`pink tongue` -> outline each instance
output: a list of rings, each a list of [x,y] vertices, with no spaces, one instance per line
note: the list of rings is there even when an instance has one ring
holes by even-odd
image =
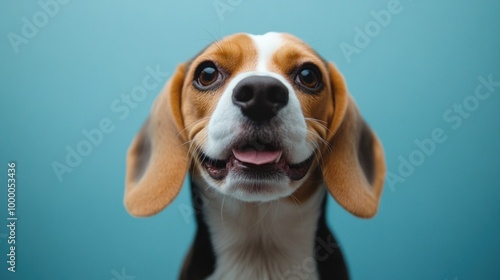
[[[253,149],[244,150],[239,150],[233,149],[233,153],[236,159],[240,161],[245,163],[249,163],[257,165],[260,165],[274,162],[281,154],[281,150],[269,151],[260,151]]]

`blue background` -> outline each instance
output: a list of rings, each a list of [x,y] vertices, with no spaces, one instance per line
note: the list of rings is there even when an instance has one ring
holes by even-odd
[[[401,0],[402,11],[391,16],[390,22],[371,38],[369,43],[347,59],[339,46],[344,42],[354,46],[355,28],[364,29],[374,18],[370,12],[386,9],[389,1],[232,1],[236,5],[219,17],[211,1],[148,1],[126,0],[122,1],[69,1],[16,52],[8,39],[9,32],[22,35],[23,17],[31,21],[34,14],[43,9],[34,1],[3,1],[0,5],[0,136],[0,179],[7,181],[7,162],[17,162],[17,273],[7,273],[6,226],[0,226],[0,279],[126,279],[125,275],[143,279],[175,279],[196,227],[192,215],[181,214],[190,201],[186,186],[175,202],[159,215],[145,219],[136,219],[127,214],[122,204],[126,149],[148,114],[160,84],[122,120],[110,107],[112,103],[141,83],[148,65],[172,74],[177,64],[190,58],[213,40],[235,32],[263,33],[270,31],[285,31],[301,37],[327,59],[335,62],[346,77],[347,83],[365,118],[376,131],[384,144],[389,171],[399,176],[398,165],[418,148],[414,141],[429,138],[434,129],[440,128],[446,133],[446,141],[436,145],[435,150],[402,182],[386,183],[378,215],[370,220],[359,219],[349,214],[330,199],[328,210],[329,221],[343,247],[353,279],[500,279],[500,86],[466,118],[456,130],[443,117],[444,113],[474,94],[480,75],[500,82],[500,1],[419,1]],[[110,118],[114,127],[81,163],[59,181],[51,166],[54,161],[64,163],[68,144],[72,149],[85,138],[81,130],[96,129],[103,118]],[[0,210],[1,224],[7,223],[7,183],[2,183]]]

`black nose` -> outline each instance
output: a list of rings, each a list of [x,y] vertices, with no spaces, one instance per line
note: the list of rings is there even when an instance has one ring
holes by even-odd
[[[257,122],[263,122],[270,119],[275,116],[280,109],[287,105],[289,97],[288,96],[288,90],[283,83],[276,79],[271,77],[261,76],[250,76],[240,81],[233,90],[232,102],[239,107],[244,115]]]

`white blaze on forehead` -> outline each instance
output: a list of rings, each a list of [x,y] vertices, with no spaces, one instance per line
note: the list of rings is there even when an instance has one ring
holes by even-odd
[[[280,48],[283,44],[284,40],[282,34],[274,32],[270,32],[262,35],[256,35],[248,34],[251,38],[256,46],[258,57],[257,62],[256,71],[268,72],[267,66],[276,50]]]

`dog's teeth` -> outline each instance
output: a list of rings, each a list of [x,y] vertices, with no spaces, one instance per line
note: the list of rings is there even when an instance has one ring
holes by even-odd
[[[276,159],[274,162],[274,163],[278,163],[280,161],[282,154],[282,152],[280,152],[280,154]]]

